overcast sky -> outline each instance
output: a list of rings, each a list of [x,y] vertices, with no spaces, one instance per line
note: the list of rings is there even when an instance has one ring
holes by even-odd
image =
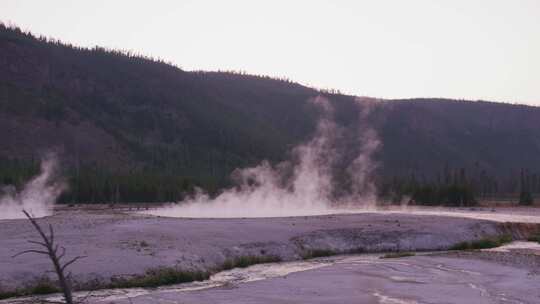
[[[540,105],[540,0],[427,0],[319,1],[315,0],[229,1],[140,1],[0,0],[0,21],[14,23],[30,31],[84,46],[100,46],[127,49],[168,60],[187,70],[241,70],[249,73],[288,77],[301,83],[322,88],[334,88],[350,94],[389,98],[422,97],[446,97],[526,103]]]

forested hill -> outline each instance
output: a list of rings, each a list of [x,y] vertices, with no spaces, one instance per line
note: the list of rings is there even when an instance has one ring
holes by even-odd
[[[64,200],[100,201],[109,200],[120,191],[123,200],[175,200],[194,183],[210,189],[216,189],[225,184],[233,168],[256,164],[262,159],[283,160],[292,146],[308,138],[314,129],[318,115],[317,110],[305,101],[322,93],[333,102],[338,122],[350,130],[358,125],[358,112],[355,97],[318,91],[287,80],[225,72],[187,72],[164,62],[128,53],[97,48],[85,49],[33,36],[17,29],[0,26],[0,184],[18,184],[34,172],[40,155],[47,150],[58,151],[65,169],[70,178],[71,190]],[[377,101],[377,108],[368,118],[384,144],[375,157],[381,165],[377,174],[379,180],[414,175],[423,178],[432,178],[447,168],[465,168],[473,174],[514,180],[523,167],[532,172],[540,172],[540,108],[485,102],[416,99],[407,100]]]

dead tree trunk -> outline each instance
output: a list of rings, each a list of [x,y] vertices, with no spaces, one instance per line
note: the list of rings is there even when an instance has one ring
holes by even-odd
[[[66,268],[78,260],[85,257],[83,256],[78,256],[62,264],[61,260],[65,255],[65,248],[60,246],[55,243],[53,227],[49,223],[49,237],[44,233],[42,229],[32,216],[27,211],[23,210],[23,212],[40,235],[43,241],[44,242],[32,241],[27,241],[30,243],[42,246],[46,250],[27,250],[20,252],[12,257],[16,257],[23,254],[32,253],[47,255],[53,263],[55,271],[58,277],[59,284],[65,300],[66,304],[73,304],[72,289],[69,273],[66,277],[65,272]],[[59,248],[62,251],[59,253]]]

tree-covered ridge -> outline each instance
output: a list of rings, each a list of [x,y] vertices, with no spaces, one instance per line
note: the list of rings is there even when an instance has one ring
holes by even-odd
[[[264,158],[274,158],[283,151],[283,147],[309,132],[312,125],[304,119],[294,119],[283,110],[303,111],[305,99],[317,95],[315,91],[283,81],[250,76],[201,72],[187,73],[161,62],[98,48],[94,49],[81,49],[55,42],[47,42],[5,27],[2,31],[2,56],[6,68],[0,77],[1,82],[2,112],[12,116],[18,115],[61,124],[77,125],[83,123],[88,123],[104,131],[129,152],[131,160],[152,166],[164,166],[162,159],[167,159],[166,167],[178,169],[188,167],[199,170],[219,161],[234,167]],[[69,155],[78,154],[70,151]]]
[[[0,175],[4,184],[19,183],[43,152],[53,150],[59,153],[72,190],[64,195],[63,201],[146,201],[177,200],[195,185],[214,191],[227,184],[229,174],[236,168],[257,164],[264,158],[274,162],[286,159],[291,147],[310,137],[318,118],[317,110],[305,101],[320,94],[325,95],[333,103],[337,122],[344,128],[350,146],[343,156],[350,159],[357,151],[358,107],[355,97],[309,88],[288,80],[226,72],[188,72],[161,60],[128,52],[99,48],[83,48],[26,33],[17,28],[0,25],[0,155],[4,160],[0,166]],[[417,185],[435,185],[444,168],[465,169],[467,180],[473,181],[475,194],[488,190],[492,193],[519,193],[521,169],[526,169],[532,184],[536,172],[540,172],[540,108],[481,101],[462,101],[443,99],[412,99],[408,100],[376,100],[376,108],[367,118],[384,145],[373,157],[380,164],[375,178],[382,192],[392,179],[402,189],[413,177]],[[22,164],[18,170],[6,165],[13,162]]]

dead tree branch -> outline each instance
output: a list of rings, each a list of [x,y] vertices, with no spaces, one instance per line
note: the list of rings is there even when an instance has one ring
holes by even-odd
[[[66,262],[61,261],[65,254],[65,248],[55,244],[54,230],[51,224],[49,224],[49,235],[47,236],[43,231],[41,227],[31,215],[25,210],[22,211],[42,238],[43,242],[35,241],[27,241],[30,243],[44,247],[47,251],[41,250],[36,250],[32,249],[23,251],[18,253],[13,256],[14,258],[24,254],[31,253],[47,255],[53,263],[55,272],[58,277],[59,284],[65,300],[66,304],[73,304],[72,288],[69,273],[66,277],[65,271],[68,266],[85,257],[86,256],[78,256]],[[57,254],[60,247],[61,253]]]

